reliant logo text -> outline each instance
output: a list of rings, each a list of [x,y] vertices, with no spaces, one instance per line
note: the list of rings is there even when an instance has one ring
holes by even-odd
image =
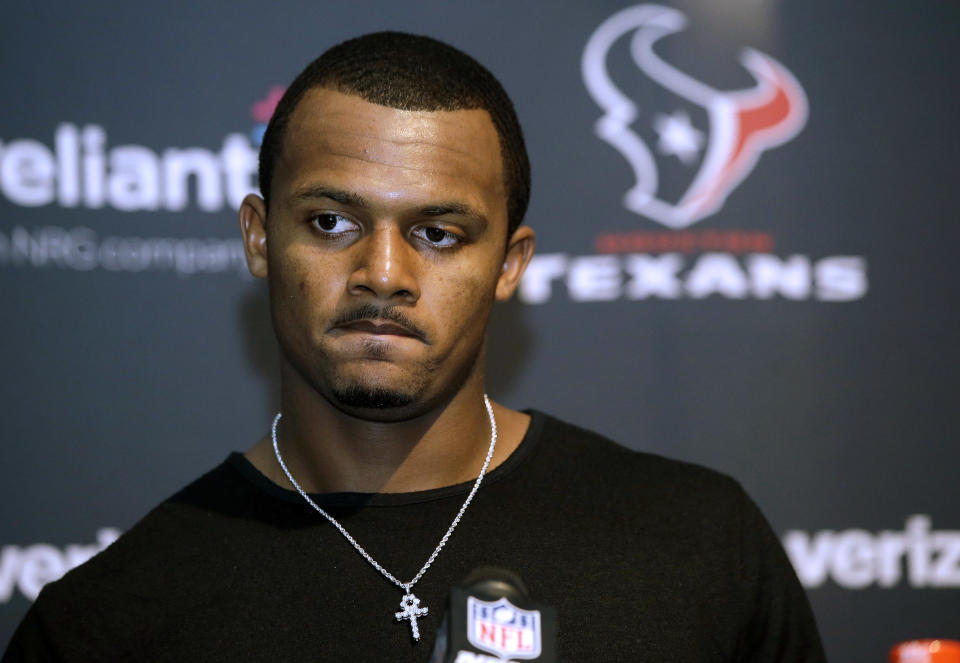
[[[239,133],[226,135],[218,152],[200,147],[168,148],[158,152],[141,145],[121,145],[109,147],[105,127],[96,124],[78,125],[63,123],[55,129],[51,146],[32,138],[0,139],[0,193],[13,204],[26,207],[36,207],[54,204],[67,208],[81,207],[95,209],[108,207],[125,212],[166,210],[179,212],[192,203],[203,212],[217,212],[228,206],[237,210],[245,195],[254,190],[257,164],[257,152],[247,135]]]

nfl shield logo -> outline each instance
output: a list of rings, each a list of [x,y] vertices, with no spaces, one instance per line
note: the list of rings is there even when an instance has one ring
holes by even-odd
[[[539,657],[542,648],[541,617],[540,611],[519,609],[504,597],[494,602],[482,601],[470,595],[467,607],[467,632],[469,643],[478,649],[492,653],[502,658],[531,659]]]

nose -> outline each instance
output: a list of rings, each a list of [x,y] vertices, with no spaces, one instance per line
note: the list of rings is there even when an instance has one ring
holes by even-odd
[[[373,295],[382,300],[398,300],[411,304],[416,302],[420,295],[416,271],[420,257],[406,239],[398,227],[386,225],[378,226],[356,245],[357,259],[348,283],[349,293],[356,295]]]

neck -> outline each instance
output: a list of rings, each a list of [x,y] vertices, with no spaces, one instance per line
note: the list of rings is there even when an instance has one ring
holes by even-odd
[[[469,481],[476,477],[489,448],[491,429],[484,403],[482,374],[470,376],[459,391],[451,398],[419,416],[400,422],[368,421],[343,413],[312,389],[305,389],[300,376],[286,366],[283,372],[282,407],[283,417],[278,430],[279,447],[288,468],[302,488],[309,492],[352,492],[389,493],[422,491]],[[528,422],[527,416],[495,405],[494,412],[501,432],[491,469],[504,460],[518,445]],[[271,440],[264,438],[246,456],[262,472],[279,485],[292,488],[275,459]]]

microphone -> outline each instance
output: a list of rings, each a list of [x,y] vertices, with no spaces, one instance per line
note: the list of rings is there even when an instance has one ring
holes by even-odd
[[[555,608],[532,601],[525,585],[517,574],[509,570],[492,567],[478,567],[450,592],[447,609],[440,626],[430,663],[506,663],[510,661],[535,661],[541,663],[557,663],[557,617]]]

